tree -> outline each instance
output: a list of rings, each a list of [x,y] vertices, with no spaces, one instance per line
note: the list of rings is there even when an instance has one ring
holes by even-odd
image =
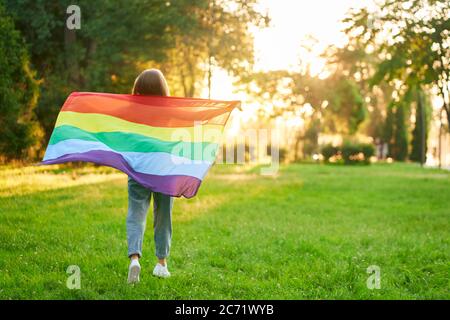
[[[40,97],[36,111],[39,120],[45,131],[45,140],[49,139],[59,110],[65,99],[72,91],[95,91],[129,93],[135,76],[146,67],[160,67],[167,77],[174,95],[194,96],[206,77],[208,61],[234,74],[241,74],[242,68],[251,65],[253,54],[253,43],[249,30],[250,24],[259,24],[263,16],[254,9],[255,1],[183,0],[177,1],[155,0],[116,1],[100,0],[95,1],[85,0],[76,1],[81,10],[81,30],[68,30],[65,25],[67,7],[72,3],[68,0],[55,1],[39,0],[3,0],[25,39],[29,49],[32,67],[37,71],[37,77],[40,81]]]
[[[161,69],[167,74],[168,80],[173,88],[173,92],[177,94],[191,97],[199,93],[202,83],[206,80],[206,86],[210,95],[212,83],[212,71],[214,67],[223,69],[239,81],[251,73],[253,64],[253,39],[249,29],[252,26],[262,27],[268,23],[268,17],[263,15],[254,8],[256,1],[235,0],[231,1],[215,0],[200,1],[201,5],[188,7],[186,13],[190,16],[195,18],[196,23],[192,25],[190,33],[182,32],[175,37],[175,45],[168,53],[169,58],[161,63]]]
[[[394,142],[393,146],[392,153],[393,158],[397,160],[402,161],[406,160],[408,155],[408,132],[406,120],[406,108],[403,102],[396,105],[395,118],[395,123]]]
[[[29,48],[32,66],[36,69],[38,78],[43,82],[40,87],[41,95],[36,111],[40,122],[45,130],[45,139],[49,138],[58,112],[67,95],[73,91],[102,91],[122,93],[130,92],[132,84],[143,62],[151,60],[156,62],[164,60],[166,52],[175,45],[175,37],[180,33],[189,33],[195,24],[195,17],[185,14],[188,7],[203,5],[203,1],[177,1],[171,2],[159,0],[113,1],[101,0],[95,1],[81,0],[77,2],[81,9],[81,30],[68,30],[65,25],[67,7],[72,3],[68,0],[55,1],[37,0],[4,0],[8,9],[24,37]]]
[[[252,72],[254,52],[252,35],[249,29],[251,26],[258,27],[263,27],[268,25],[270,20],[267,14],[265,15],[255,9],[256,0],[210,0],[208,4],[209,9],[203,26],[205,29],[209,30],[207,43],[208,51],[208,91],[210,94],[211,88],[211,73],[213,64],[216,66],[226,70],[232,75],[241,79],[247,74]]]
[[[0,111],[0,155],[8,159],[13,158],[21,158],[25,157],[40,135],[40,129],[35,117],[34,110],[38,96],[37,85],[34,74],[30,68],[28,55],[21,35],[15,28],[13,21],[6,13],[2,4],[0,3]]]
[[[320,120],[318,119],[314,119],[314,118],[310,120],[308,125],[305,131],[304,135],[303,156],[307,155],[311,156],[312,155],[319,152],[319,144],[320,124]]]
[[[364,8],[352,12],[345,21],[349,25],[346,30],[347,34],[352,34],[359,38],[366,48],[371,48],[382,61],[377,67],[377,71],[372,79],[372,84],[377,84],[385,81],[390,83],[399,82],[403,85],[403,90],[399,90],[400,95],[405,93],[409,89],[419,85],[425,88],[436,87],[443,102],[442,108],[446,112],[448,123],[450,123],[450,52],[449,48],[450,42],[450,7],[447,0],[386,0],[379,5],[377,12],[373,13]]]
[[[407,117],[406,112],[406,107],[404,102],[398,102],[392,101],[389,105],[387,109],[387,114],[383,131],[383,139],[388,145],[388,156],[400,161],[406,160],[408,155],[408,126],[406,120]]]
[[[384,125],[383,132],[383,141],[387,143],[388,145],[388,156],[390,157],[394,157],[393,151],[395,147],[394,146],[394,141],[395,123],[394,125],[395,116],[393,103],[390,103],[387,109],[387,113]]]
[[[419,90],[416,95],[416,99],[415,118],[415,124],[414,128],[412,132],[412,139],[411,143],[412,147],[411,149],[410,160],[422,163],[423,164],[426,160],[428,129],[429,118],[427,110],[429,109],[429,107],[423,92]]]
[[[338,74],[326,79],[326,88],[334,88],[328,92],[327,99],[329,103],[326,111],[332,116],[327,120],[335,122],[336,132],[346,135],[353,135],[357,130],[359,126],[364,120],[366,116],[366,105],[361,91],[357,83],[347,77]]]

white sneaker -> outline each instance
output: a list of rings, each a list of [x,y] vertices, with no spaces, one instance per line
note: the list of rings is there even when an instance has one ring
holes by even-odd
[[[130,283],[130,284],[139,282],[139,276],[141,269],[138,259],[132,259],[130,263],[128,275],[128,283]]]
[[[165,278],[170,277],[170,272],[168,271],[167,264],[167,262],[165,266],[164,266],[159,263],[157,263],[153,271],[153,275],[158,277]]]

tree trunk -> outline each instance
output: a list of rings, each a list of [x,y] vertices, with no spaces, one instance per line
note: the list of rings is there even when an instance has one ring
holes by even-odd
[[[181,81],[183,89],[183,95],[186,96],[187,96],[188,92],[187,93],[188,89],[187,91],[186,77],[183,71],[182,70],[180,74],[181,78]]]
[[[195,72],[194,67],[192,63],[193,62],[187,62],[188,64],[189,75],[191,79],[191,82],[189,86],[188,93],[188,97],[193,97],[195,93]]]
[[[446,111],[447,119],[447,127],[449,128],[447,128],[450,134],[450,108],[448,107],[444,110]]]
[[[77,39],[76,34],[76,30],[71,30],[66,27],[64,33],[65,57],[65,61],[69,76],[69,81],[77,85],[80,83],[80,74],[78,61],[76,51],[76,41]]]
[[[301,129],[300,129],[297,134],[296,137],[294,149],[294,160],[296,163],[299,159],[300,160],[299,152],[299,148],[301,141],[303,137]]]
[[[442,115],[444,108],[440,110],[439,116],[440,124],[439,131],[439,135],[438,146],[439,150],[438,154],[439,160],[439,169],[443,168],[442,167],[442,141],[443,127]],[[448,116],[448,113],[447,114]]]
[[[211,90],[212,66],[212,56],[210,52],[208,60],[208,99],[211,99]]]
[[[426,113],[424,99],[423,95],[421,91],[419,91],[419,100],[421,116],[421,165],[422,167],[425,163],[426,159],[426,145],[427,143],[426,138],[427,134],[426,133],[427,129],[426,124]]]

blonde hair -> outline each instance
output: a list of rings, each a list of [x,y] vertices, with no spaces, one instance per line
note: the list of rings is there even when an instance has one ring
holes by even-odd
[[[150,95],[165,96],[169,96],[169,91],[167,83],[165,78],[161,71],[157,69],[147,69],[142,72],[136,79],[132,90],[132,94],[139,95]]]

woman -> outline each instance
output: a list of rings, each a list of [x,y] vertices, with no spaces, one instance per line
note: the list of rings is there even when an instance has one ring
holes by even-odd
[[[173,197],[148,190],[130,177],[128,179],[128,214],[126,222],[127,230],[128,255],[131,260],[130,263],[128,277],[128,283],[135,283],[139,281],[139,276],[141,269],[139,261],[142,255],[142,247],[147,215],[152,195],[154,203],[153,209],[154,219],[154,237],[156,253],[158,261],[153,271],[154,276],[165,278],[170,276],[167,265],[167,259],[170,249],[172,233],[172,217]],[[169,94],[167,83],[161,71],[154,69],[149,69],[144,71],[136,78],[132,92],[134,95],[151,95],[168,96]]]

